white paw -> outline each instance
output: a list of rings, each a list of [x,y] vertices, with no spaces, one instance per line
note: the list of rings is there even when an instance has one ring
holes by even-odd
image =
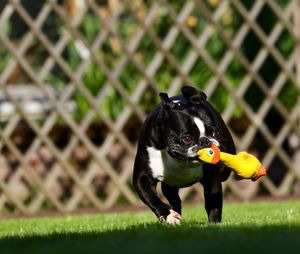
[[[174,225],[180,225],[181,221],[181,215],[175,211],[171,209],[170,208],[170,213],[166,218],[162,216],[160,217],[160,221],[162,222],[166,222],[167,224]]]

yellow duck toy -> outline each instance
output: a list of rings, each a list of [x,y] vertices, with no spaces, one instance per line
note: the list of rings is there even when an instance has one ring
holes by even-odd
[[[224,163],[228,167],[232,169],[240,179],[251,179],[252,181],[256,181],[261,177],[267,174],[265,167],[262,166],[258,159],[254,156],[246,152],[241,152],[236,155],[229,154],[221,151],[216,145],[212,145],[210,148],[206,148],[200,149],[197,153],[199,159],[207,163],[216,164],[220,161]]]

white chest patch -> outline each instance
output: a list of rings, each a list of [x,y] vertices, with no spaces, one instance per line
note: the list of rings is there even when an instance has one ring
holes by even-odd
[[[183,187],[193,183],[197,181],[200,181],[203,176],[203,171],[201,163],[191,163],[187,164],[184,162],[174,160],[165,150],[158,150],[152,147],[147,147],[147,151],[149,156],[149,165],[152,171],[153,177],[158,180],[164,182],[173,187]]]

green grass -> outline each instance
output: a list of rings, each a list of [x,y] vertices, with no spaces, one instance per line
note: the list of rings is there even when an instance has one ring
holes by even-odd
[[[290,201],[286,202],[264,202],[244,204],[229,204],[225,202],[223,214],[223,223],[214,225],[208,223],[203,206],[187,207],[183,210],[183,220],[181,226],[167,226],[156,222],[156,218],[149,212],[126,213],[82,216],[72,216],[45,218],[7,220],[0,221],[0,253],[95,253],[167,253],[275,253],[298,253],[300,249],[300,201]]]

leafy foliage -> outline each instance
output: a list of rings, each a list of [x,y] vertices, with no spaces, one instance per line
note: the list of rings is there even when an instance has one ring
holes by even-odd
[[[164,61],[156,72],[153,79],[159,90],[167,91],[174,80],[178,75],[178,71],[164,52],[157,52],[159,45],[166,37],[172,27],[176,25],[167,8],[162,5],[151,28],[152,32],[145,32],[133,54],[126,59],[120,74],[116,70],[120,62],[125,59],[131,41],[142,27],[135,16],[125,7],[116,21],[110,23],[100,18],[98,13],[94,10],[88,10],[78,28],[87,43],[91,46],[99,39],[99,34],[106,30],[107,36],[97,50],[90,52],[92,57],[87,63],[82,53],[85,49],[84,43],[75,38],[71,38],[63,55],[64,59],[75,73],[80,70],[81,64],[87,64],[81,80],[91,94],[97,96],[106,86],[110,87],[99,103],[99,108],[113,119],[117,118],[123,110],[127,103],[116,88],[111,85],[115,82],[108,75],[107,71],[118,73],[112,75],[130,96],[135,90],[140,81],[145,80],[143,71],[148,67],[156,54],[162,54]],[[211,69],[199,54],[189,75],[191,82],[200,89],[205,90],[210,80],[216,76],[215,70]],[[204,46],[208,54],[217,65],[221,62],[229,47],[215,28],[211,27],[210,38]],[[237,10],[231,5],[221,18],[219,24],[225,34],[230,38],[234,38],[244,21]],[[192,43],[180,32],[175,42],[169,51],[179,66],[184,64],[190,53],[195,51]],[[225,76],[229,83],[234,89],[238,89],[247,74],[245,67],[235,56],[225,71]],[[187,19],[185,24],[189,30],[196,37],[201,36],[205,29],[211,25],[199,9],[195,8]],[[250,30],[242,45],[242,52],[251,63],[257,53],[264,45],[257,37],[254,31]],[[271,57],[265,61],[258,73],[267,84],[272,84],[277,77],[280,67],[275,58]],[[256,21],[263,31],[269,34],[278,19],[269,6],[265,5]],[[288,59],[295,46],[295,40],[288,31],[284,30],[275,45],[276,49],[281,53],[284,58]],[[218,86],[211,98],[212,102],[220,112],[233,100],[225,88],[223,82],[218,81]],[[295,106],[298,94],[296,84],[289,81],[280,94],[279,99],[285,107],[289,110]],[[77,107],[75,117],[79,120],[83,119],[92,107],[86,97],[78,90],[73,97]],[[53,71],[49,73],[45,80],[55,86],[61,88],[71,80],[56,66]],[[250,92],[244,97],[254,110],[258,109],[266,95],[258,96],[258,89],[254,81]],[[150,90],[146,91],[139,103],[148,111],[158,102],[157,94]],[[51,15],[47,19],[47,27],[55,27],[55,36],[47,36],[52,40],[62,34],[64,24]],[[0,48],[0,72],[8,64],[9,56]],[[174,9],[178,14],[186,1],[178,0],[171,3]],[[215,11],[221,1],[207,1],[210,10]],[[8,24],[2,32],[13,35],[12,27]],[[243,4],[249,10],[254,2],[243,0]],[[234,116],[239,117],[244,113],[237,107]],[[284,8],[288,1],[282,0],[277,3]],[[145,12],[150,5],[152,1],[145,1]],[[111,26],[112,31],[107,30],[107,26]],[[42,30],[47,34],[46,26]],[[102,67],[106,64],[106,70]],[[82,44],[80,48],[77,44]],[[99,65],[100,60],[103,64]]]

